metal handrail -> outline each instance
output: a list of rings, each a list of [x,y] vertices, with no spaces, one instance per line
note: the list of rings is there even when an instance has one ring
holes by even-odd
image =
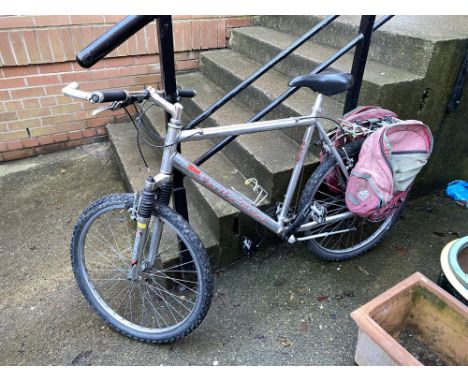
[[[331,56],[325,61],[309,73],[314,74],[320,73],[352,49],[365,38],[364,32],[360,32],[357,36],[341,49]],[[295,93],[300,88],[294,87],[290,87],[263,109],[247,121],[247,123],[258,121]],[[194,161],[195,165],[200,165],[210,158],[222,149],[228,144],[237,138],[237,136],[231,136],[221,141],[214,145],[201,156]],[[382,17],[373,24],[372,31],[373,32],[378,29],[393,17],[392,15]],[[355,103],[357,100],[358,93],[355,92]],[[194,126],[196,125],[191,123],[186,126]],[[357,89],[359,90],[360,84],[359,80]],[[192,122],[193,122],[199,119],[198,117]],[[337,17],[336,15],[332,21]],[[305,35],[300,38],[301,40]],[[251,75],[248,79],[250,80]]]
[[[153,15],[132,15],[126,17],[119,22],[80,51],[76,56],[77,61],[79,65],[88,69],[140,30],[159,16]]]
[[[128,16],[80,52],[77,56],[78,63],[84,67],[90,67],[155,18],[157,22],[158,38],[161,66],[161,75],[167,98],[172,103],[177,100],[172,23],[171,16],[160,16]],[[357,102],[358,97],[372,32],[378,29],[394,16],[384,16],[375,22],[375,16],[362,16],[359,34],[344,47],[312,71],[311,75],[322,71],[364,40],[362,47],[356,51],[353,63],[353,72],[357,72],[357,82],[348,94],[346,101],[346,108]],[[235,88],[189,123],[185,128],[192,128],[200,123],[243,90],[275,65],[281,61],[340,16],[329,16],[323,20],[250,76]],[[183,183],[183,174],[175,170],[173,180],[173,190],[174,208],[188,221],[188,215],[185,189]],[[296,92],[298,88],[292,87],[279,96],[261,111],[246,122],[253,122],[259,120]],[[238,136],[231,136],[211,147],[206,153],[193,162],[199,166],[210,158]],[[185,247],[181,241],[179,245],[181,250]]]
[[[295,41],[289,46],[265,64],[219,100],[211,105],[203,112],[186,125],[183,129],[191,129],[198,125],[225,104],[246,88],[274,66],[284,59],[327,26],[332,23],[339,15],[327,17],[306,33]]]

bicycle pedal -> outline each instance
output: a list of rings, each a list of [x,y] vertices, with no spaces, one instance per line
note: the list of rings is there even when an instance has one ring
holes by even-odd
[[[258,239],[254,242],[253,240],[246,236],[243,236],[242,239],[241,245],[243,253],[248,257],[252,257],[263,241],[262,239]]]

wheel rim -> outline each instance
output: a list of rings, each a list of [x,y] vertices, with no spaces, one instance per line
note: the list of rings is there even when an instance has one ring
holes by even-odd
[[[90,218],[85,225],[80,235],[78,247],[81,254],[79,265],[86,281],[86,286],[92,299],[96,302],[95,306],[101,314],[105,313],[113,325],[132,329],[140,333],[153,334],[160,334],[171,331],[185,324],[193,314],[200,302],[203,281],[198,263],[194,260],[192,251],[186,249],[184,254],[192,257],[183,263],[178,260],[178,237],[182,240],[187,249],[190,245],[176,228],[162,217],[163,228],[161,244],[153,267],[142,272],[138,280],[132,281],[126,280],[131,261],[131,256],[136,224],[131,218],[126,205],[105,207]],[[149,239],[145,245],[145,255],[148,251]]]
[[[320,226],[307,232],[308,236],[349,230],[349,231],[313,239],[320,248],[331,253],[338,255],[343,255],[360,249],[367,245],[374,240],[391,225],[393,217],[397,210],[396,208],[383,219],[379,221],[374,221],[354,215],[349,218],[332,223]],[[336,183],[329,179],[341,176],[341,169],[337,166],[330,168],[323,176],[317,187],[312,194],[312,200],[316,200],[327,209],[327,218],[337,214],[349,211],[346,206],[344,190]]]

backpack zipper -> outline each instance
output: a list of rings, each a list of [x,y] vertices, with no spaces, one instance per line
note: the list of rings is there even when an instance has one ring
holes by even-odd
[[[392,155],[405,154],[415,154],[420,153],[427,154],[429,153],[425,150],[411,150],[407,151],[394,151],[393,150]]]

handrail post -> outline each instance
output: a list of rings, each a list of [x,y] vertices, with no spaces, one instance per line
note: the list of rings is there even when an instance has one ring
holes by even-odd
[[[172,17],[164,15],[157,18],[157,23],[161,77],[162,83],[166,99],[173,104],[177,101],[177,91],[175,71],[174,51]],[[182,217],[188,221],[188,210],[187,206],[186,193],[183,182],[183,174],[174,169],[173,180],[173,204],[174,208]],[[165,112],[165,119],[166,125],[170,118],[169,114]],[[181,152],[180,143],[177,148],[178,152]]]
[[[174,51],[173,39],[172,18],[171,16],[159,16],[157,19],[158,41],[162,84],[166,94],[165,95],[167,100],[172,103],[175,103],[177,98],[177,94],[175,74]]]
[[[173,103],[177,102],[177,89],[175,71],[174,46],[173,39],[172,16],[158,16],[157,22],[159,53],[161,78],[163,87],[165,91],[165,97],[169,102]],[[189,220],[186,193],[183,181],[184,175],[174,168],[173,173],[172,189],[173,207],[188,223]],[[185,264],[190,261],[190,256],[187,252],[187,248],[180,238],[178,240],[179,256],[179,260],[181,264]],[[180,278],[185,279],[185,271],[190,269],[190,265],[181,266],[181,273]],[[169,113],[165,113],[165,118],[166,126],[171,117]],[[177,144],[177,151],[181,152],[180,144]]]
[[[353,87],[348,91],[345,102],[344,113],[346,113],[357,106],[364,72],[367,60],[375,20],[377,16],[362,16],[359,29],[359,35],[363,36],[362,40],[357,44],[354,56],[351,73],[353,76],[355,81]]]

